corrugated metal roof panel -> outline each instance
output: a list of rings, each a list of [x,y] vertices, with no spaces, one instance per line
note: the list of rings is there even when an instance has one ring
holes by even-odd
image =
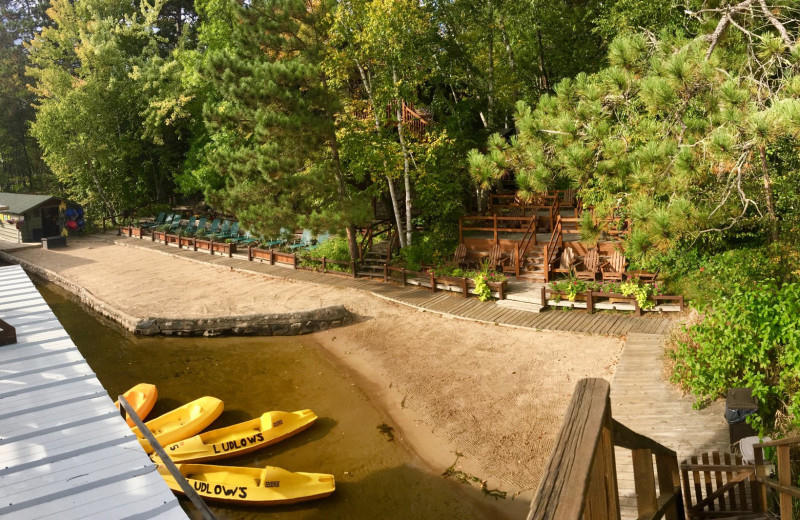
[[[61,520],[94,518],[138,520],[187,518],[180,505],[138,443],[93,372],[20,266],[0,267],[0,317],[16,328],[18,340],[16,344],[0,347],[0,502],[0,517],[19,518],[50,518]]]

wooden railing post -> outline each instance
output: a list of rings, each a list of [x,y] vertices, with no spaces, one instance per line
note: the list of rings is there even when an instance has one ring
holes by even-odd
[[[357,265],[356,261],[351,261],[351,267],[354,279],[357,278]]]
[[[248,249],[248,261],[252,261],[253,259],[253,246],[249,246]],[[196,250],[196,243],[195,245],[195,252]]]
[[[754,446],[754,463],[756,468],[755,473],[757,485],[757,492],[753,498],[755,512],[765,512],[768,510],[767,505],[767,487],[764,482],[767,475],[763,453],[763,449],[760,445],[756,444]]]
[[[430,272],[430,281],[431,289],[430,287],[431,292],[436,292],[436,287],[435,274],[432,272]]]
[[[494,243],[498,245],[498,221],[497,216],[495,213],[493,216],[493,223]]]
[[[466,277],[462,277],[461,284],[463,295],[464,298],[468,298],[469,293],[468,292],[468,288],[467,279]]]
[[[634,485],[636,493],[638,514],[640,518],[656,512],[658,508],[657,497],[653,472],[653,464],[652,451],[649,449],[635,449],[631,451],[633,464],[634,478]]]
[[[388,282],[388,264],[383,264],[383,281],[384,283]]]
[[[326,258],[323,256],[321,260],[322,262],[322,273],[325,274],[326,272]]]
[[[589,314],[593,314],[594,309],[593,306],[593,291],[589,289],[586,293],[586,301],[587,305],[586,309]]]
[[[214,239],[211,239],[210,242],[210,253],[213,257],[214,253]],[[167,240],[165,235],[165,242]]]
[[[544,279],[545,283],[549,283],[549,252],[548,247],[549,249],[549,244],[544,244],[543,249],[543,267]]]
[[[661,454],[656,454],[656,464],[660,496],[669,496],[675,493],[676,488],[681,487],[679,469],[676,458]],[[677,510],[678,504],[677,505],[678,496],[665,510],[665,520],[678,520]]]
[[[542,309],[546,309],[548,307],[547,298],[547,290],[546,286],[544,286],[540,288],[540,298]]]
[[[790,450],[791,445],[781,445],[777,447],[777,467],[778,481],[780,485],[788,487],[792,486]],[[788,493],[781,492],[779,503],[781,520],[792,520],[793,516],[793,497]]]
[[[521,256],[520,254],[519,243],[516,243],[515,246],[514,256],[515,274],[518,278],[520,275],[520,270]]]

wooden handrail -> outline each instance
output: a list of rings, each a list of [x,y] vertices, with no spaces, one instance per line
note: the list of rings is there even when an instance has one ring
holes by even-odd
[[[796,436],[777,440],[753,444],[756,470],[756,481],[758,485],[756,492],[757,504],[757,512],[767,512],[767,487],[777,494],[780,516],[781,520],[793,520],[793,498],[800,498],[800,487],[793,485],[791,469],[792,464],[790,451],[793,445],[800,444],[800,437]],[[777,449],[776,466],[777,479],[770,477],[767,471],[763,450],[767,447],[773,447]]]
[[[551,236],[546,246],[545,250],[547,253],[544,259],[544,264],[543,268],[545,273],[545,282],[549,282],[549,275],[550,267],[554,259],[557,248],[556,245],[560,247],[563,246],[563,224],[560,215],[557,215]]]
[[[577,384],[569,407],[546,468],[544,477],[531,504],[528,520],[582,520],[588,518],[620,519],[620,512],[614,446],[631,449],[637,498],[638,519],[676,519],[681,492],[678,463],[676,453],[653,440],[634,432],[613,419],[610,401],[610,384],[604,379],[582,379]],[[656,470],[654,474],[653,459],[654,455]]]

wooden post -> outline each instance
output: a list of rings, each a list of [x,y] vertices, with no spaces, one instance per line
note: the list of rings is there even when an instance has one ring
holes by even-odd
[[[638,303],[638,300],[634,299],[634,312],[635,316],[642,316],[642,311]]]
[[[214,253],[214,242],[213,237],[210,241],[210,253],[213,257]]]
[[[298,258],[296,253],[295,255],[293,252],[293,268],[296,269],[297,269],[298,261],[297,262]]]
[[[323,255],[322,260],[322,273],[325,274],[326,272],[326,259]]]
[[[351,268],[353,275],[353,279],[357,278],[357,265],[355,261],[351,261]]]
[[[498,244],[498,229],[497,216],[495,213],[493,216],[493,222],[494,242],[496,244]]]
[[[515,269],[515,275],[518,277],[520,274],[520,264],[521,260],[519,247],[519,243],[515,243],[515,249],[514,253],[515,257],[514,259]]]
[[[431,292],[436,292],[436,287],[435,276],[433,272],[430,272],[430,281],[431,289],[430,287]]]
[[[248,261],[252,261],[253,259],[253,254],[252,249],[253,251],[253,246],[248,246]]]
[[[681,295],[679,295],[679,305],[680,311],[684,311],[684,297],[681,293]]]
[[[384,283],[388,282],[388,264],[383,263],[383,281]]]
[[[540,298],[542,309],[546,309],[548,307],[547,298],[547,288],[544,286],[540,288]]]
[[[466,277],[462,277],[461,284],[463,295],[464,298],[468,298],[468,288],[467,279]]]
[[[549,244],[543,244],[543,267],[544,279],[545,283],[549,283],[549,264],[548,260],[549,256]]]
[[[754,463],[756,468],[755,472],[756,482],[759,491],[753,495],[753,504],[755,512],[767,512],[767,491],[766,486],[763,482],[767,477],[765,464],[763,456],[763,448],[758,444],[754,444]]]
[[[647,517],[656,512],[658,508],[653,469],[652,453],[650,449],[635,449],[631,451],[633,464],[634,476],[634,485],[637,497],[637,510],[639,518]]]
[[[270,253],[269,259],[270,265],[274,265],[275,262],[274,257],[274,251],[273,249],[269,249]]]
[[[505,295],[502,282],[500,284],[498,290],[498,298],[499,300],[503,300],[505,299]]]
[[[406,287],[406,269],[404,268],[401,269],[402,283],[402,287]]]
[[[777,446],[777,471],[779,484],[786,487],[792,486],[791,467],[790,451],[791,445],[786,444]],[[793,516],[793,509],[792,505],[793,499],[791,494],[782,491],[780,493],[779,507],[781,520],[792,520]]]
[[[594,310],[593,305],[593,291],[589,289],[586,293],[586,301],[587,305],[586,309],[589,314],[593,314]]]
[[[660,496],[671,496],[675,494],[676,488],[680,488],[680,478],[677,458],[668,455],[656,454],[656,462],[659,490]],[[672,504],[666,509],[664,518],[667,520],[677,520],[677,502],[679,497],[676,497]],[[715,464],[719,464],[719,461],[715,460]]]

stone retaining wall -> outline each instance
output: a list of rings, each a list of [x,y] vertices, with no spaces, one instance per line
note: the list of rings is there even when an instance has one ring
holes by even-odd
[[[78,297],[81,302],[96,312],[115,321],[134,334],[149,336],[162,334],[187,336],[250,335],[278,336],[306,334],[337,327],[353,323],[353,315],[342,305],[337,305],[315,309],[282,313],[259,314],[208,318],[176,318],[150,317],[142,319],[128,314],[111,306],[94,295],[89,291],[54,272],[0,251],[0,258],[7,262],[20,265],[29,273],[59,286]]]

